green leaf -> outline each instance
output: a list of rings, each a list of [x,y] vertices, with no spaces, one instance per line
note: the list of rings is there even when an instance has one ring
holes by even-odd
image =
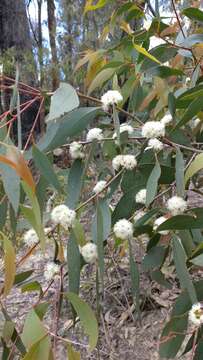
[[[30,270],[16,274],[14,281],[15,286],[16,285],[19,285],[26,280],[31,276],[34,270]]]
[[[48,340],[46,336],[43,337],[43,338],[32,345],[26,355],[24,356],[22,360],[49,360],[49,353],[47,353],[47,344]]]
[[[1,176],[5,192],[6,193],[11,204],[15,212],[15,214],[17,214],[19,206],[20,196],[20,178],[16,173],[16,171],[7,165],[2,163],[0,164]]]
[[[86,244],[85,235],[84,229],[82,225],[79,221],[79,220],[76,219],[74,223],[74,225],[72,229],[73,232],[78,245],[79,246],[84,246]]]
[[[37,357],[37,360],[49,360],[49,353],[51,348],[51,344],[50,340],[47,336],[47,332],[39,318],[33,309],[28,313],[28,314],[25,321],[21,338],[25,346],[28,350],[28,354],[30,350],[31,352],[31,347],[32,347],[38,342],[40,342],[40,358]],[[29,358],[25,359],[28,360]]]
[[[99,200],[99,204],[100,210],[102,214],[103,224],[103,238],[105,241],[108,237],[110,233],[111,229],[111,213],[108,202],[104,199]],[[97,226],[97,217],[96,214],[93,218],[91,233],[92,233],[92,238],[94,243],[97,243],[97,232],[98,234]]]
[[[181,286],[183,289],[187,289],[189,295],[192,303],[196,303],[197,301],[197,297],[195,289],[189,274],[188,271],[186,264],[186,255],[183,247],[179,238],[175,235],[173,235],[172,243],[173,245],[173,252],[175,265],[177,273]]]
[[[184,179],[184,159],[182,153],[178,147],[176,150],[176,167],[175,165],[176,171],[175,175],[176,181],[176,185],[177,195],[181,197],[184,197],[185,188]]]
[[[193,360],[202,360],[203,356],[203,341],[201,338],[197,345],[195,350],[195,354],[194,355]]]
[[[146,187],[147,191],[146,198],[146,206],[148,207],[154,199],[157,193],[158,186],[158,182],[161,175],[161,169],[158,161],[156,161],[156,163],[151,173],[147,182],[147,186]]]
[[[103,289],[104,283],[103,284],[104,266],[104,229],[103,214],[100,205],[99,200],[97,203],[96,209],[96,213],[97,231],[97,242],[96,240],[98,255],[99,274],[100,276],[102,285],[102,289]]]
[[[185,184],[187,184],[188,180],[195,174],[200,170],[203,168],[203,152],[202,154],[198,154],[187,169],[185,173]]]
[[[174,358],[178,352],[181,346],[186,335],[185,335],[187,327],[187,316],[184,316],[180,317],[173,317],[166,325],[162,333],[160,343],[159,353],[160,357],[167,358],[167,359]],[[173,336],[173,334],[174,333],[177,335]]]
[[[198,266],[202,267],[203,265],[203,254],[199,255],[197,257],[190,259],[190,262],[197,266]]]
[[[15,264],[15,251],[13,246],[11,242],[5,235],[1,233],[2,238],[3,237],[4,257],[5,278],[4,281],[4,293],[3,291],[4,296],[7,296],[12,288],[13,284],[15,280],[16,265]]]
[[[141,315],[140,308],[140,279],[139,270],[136,262],[134,259],[134,255],[133,255],[131,242],[129,240],[129,256],[130,274],[131,280],[132,294],[135,301],[135,307],[137,311],[139,319],[140,319]]]
[[[38,281],[34,281],[29,283],[28,283],[22,286],[21,289],[22,293],[26,292],[39,291],[41,295],[42,293],[42,289],[40,283]]]
[[[73,87],[69,84],[65,83],[60,83],[60,87],[56,90],[51,98],[51,101],[50,112],[46,121],[47,122],[57,119],[64,115],[64,114],[69,112],[73,110],[79,106],[79,99],[77,93]]]
[[[77,296],[76,294],[70,292],[66,295],[69,300],[77,313],[79,317],[85,332],[89,337],[89,344],[91,352],[95,347],[96,347],[98,339],[98,326],[96,318],[90,306]]]
[[[202,96],[195,98],[190,104],[184,113],[182,118],[177,124],[175,127],[175,129],[177,129],[181,127],[187,123],[189,121],[203,109],[203,96]]]
[[[166,248],[165,248],[162,246],[153,246],[144,257],[142,264],[144,271],[148,271],[161,266],[164,260],[166,253]]]
[[[79,134],[86,129],[89,123],[95,119],[99,112],[100,108],[93,107],[81,108],[74,110],[70,113],[62,117],[59,121],[55,122],[48,122],[47,129],[46,133],[40,140],[37,144],[37,146],[41,151],[45,151],[47,152],[55,149],[67,143],[67,137],[71,138]],[[29,154],[28,158],[31,158],[31,154]]]
[[[2,230],[2,229],[5,225],[7,218],[8,202],[6,197],[6,195],[4,199],[5,200],[1,199],[0,206],[0,230]]]
[[[141,46],[134,43],[133,42],[133,46],[135,50],[148,58],[153,61],[159,64],[161,64],[160,62],[156,57],[149,53],[146,49]]]
[[[40,172],[42,176],[46,179],[48,183],[53,185],[57,191],[62,191],[62,189],[58,179],[55,172],[54,171],[52,166],[46,155],[42,152],[35,146],[33,146],[32,150],[34,161],[36,166]]]
[[[68,275],[69,286],[69,290],[77,294],[79,293],[80,279],[81,259],[81,257],[77,243],[77,242],[76,238],[72,230],[69,238],[67,248],[67,255],[68,271],[69,277]]]
[[[72,346],[70,345],[72,344],[68,344],[67,346],[68,350],[68,360],[81,360],[80,353],[74,350]]]
[[[156,282],[162,286],[166,287],[167,289],[171,289],[172,287],[172,286],[169,281],[166,280],[162,272],[158,269],[156,270],[155,270],[151,272],[151,276],[152,280],[156,281]]]
[[[182,11],[183,15],[184,15],[191,19],[192,20],[203,22],[203,13],[200,9],[193,7],[189,7],[191,8],[187,8]]]
[[[70,208],[74,209],[79,201],[81,191],[83,183],[84,167],[84,163],[80,160],[75,160],[72,165],[69,172],[68,176],[67,191],[68,196],[65,202]]]
[[[87,13],[85,12],[96,10],[105,6],[107,1],[108,0],[98,0],[96,4],[93,4],[94,0],[87,0],[85,6],[84,13]]]
[[[103,70],[102,70],[96,75],[94,79],[91,83],[88,89],[88,95],[90,95],[95,89],[99,87],[99,88],[107,81],[111,79],[116,70],[115,68],[108,68]]]

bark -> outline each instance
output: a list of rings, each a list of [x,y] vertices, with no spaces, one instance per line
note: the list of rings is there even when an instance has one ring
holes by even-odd
[[[59,85],[59,77],[58,60],[56,42],[56,24],[55,9],[55,5],[54,0],[47,0],[47,4],[48,24],[49,36],[52,59],[52,87],[54,91]]]
[[[42,0],[39,0],[37,1],[38,5],[38,45],[38,59],[39,63],[40,79],[40,87],[44,86],[43,85],[44,78],[43,73],[43,44],[42,27]]]

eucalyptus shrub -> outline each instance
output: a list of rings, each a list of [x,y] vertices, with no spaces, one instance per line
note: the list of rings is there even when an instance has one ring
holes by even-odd
[[[203,265],[203,209],[200,201],[198,207],[193,207],[191,199],[197,192],[201,197],[201,170],[203,166],[202,142],[203,98],[203,87],[201,69],[203,36],[201,30],[203,12],[197,8],[187,8],[179,12],[175,11],[172,20],[168,21],[156,14],[150,24],[145,21],[141,29],[133,30],[130,25],[132,19],[145,19],[144,9],[130,2],[124,2],[121,6],[117,6],[103,35],[115,31],[118,26],[126,33],[120,42],[94,52],[89,50],[77,65],[76,70],[88,63],[85,82],[88,87],[88,95],[78,93],[70,84],[62,83],[51,97],[46,133],[30,149],[23,151],[14,147],[5,127],[0,127],[1,143],[1,195],[0,210],[1,242],[4,255],[4,283],[1,289],[1,310],[5,320],[3,332],[1,336],[3,359],[10,359],[13,354],[22,359],[53,359],[56,354],[56,340],[68,345],[68,359],[79,359],[80,355],[71,345],[71,340],[58,335],[58,320],[60,316],[62,300],[67,299],[71,305],[74,319],[78,317],[89,339],[89,349],[93,350],[97,346],[98,337],[99,305],[97,319],[92,309],[80,296],[80,281],[81,271],[86,264],[92,264],[97,290],[97,302],[104,289],[105,254],[120,249],[127,249],[132,293],[137,319],[141,322],[139,269],[134,248],[139,245],[140,238],[144,233],[146,252],[141,265],[153,281],[170,290],[171,286],[163,271],[164,264],[170,261],[176,269],[176,275],[182,291],[175,302],[170,320],[165,326],[160,338],[160,356],[164,358],[174,358],[180,350],[184,353],[191,351],[192,359],[202,359],[203,281],[194,279],[190,274]],[[27,308],[27,314],[22,328],[18,327],[17,318],[12,320],[6,307],[6,299],[17,286],[24,291],[37,291],[40,297],[31,310]],[[22,272],[21,267],[36,249],[44,258],[51,241],[55,250],[44,267],[44,284],[33,279],[35,269]],[[44,319],[50,304],[44,299],[49,287],[59,283],[58,304],[55,332],[48,328]],[[64,155],[63,148],[68,149],[71,168],[58,172],[54,169],[53,156]],[[91,233],[83,225],[82,218],[91,205],[93,216],[89,218]],[[93,1],[87,1],[85,12],[107,5],[107,0],[93,5]],[[95,102],[97,106],[81,107],[79,97]],[[35,180],[28,165],[34,163],[38,176]],[[89,95],[96,89],[100,89],[100,97],[95,98]],[[125,116],[125,122],[121,124],[121,116]],[[122,109],[128,101],[128,110]],[[22,255],[24,247],[28,248]]]

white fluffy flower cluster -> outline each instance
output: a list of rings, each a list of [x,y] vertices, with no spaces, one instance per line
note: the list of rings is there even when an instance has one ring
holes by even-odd
[[[142,136],[150,139],[151,138],[156,138],[165,136],[165,126],[162,122],[158,121],[149,121],[145,123],[142,128]]]
[[[133,170],[137,165],[137,161],[134,155],[117,155],[117,156],[113,158],[112,163],[113,169],[117,171],[121,168],[124,168],[128,170]]]
[[[146,189],[142,189],[136,194],[135,199],[136,203],[144,204],[144,206],[146,202],[146,198],[147,190]]]
[[[87,134],[86,140],[89,142],[91,142],[95,140],[98,140],[99,141],[103,139],[103,136],[102,129],[98,128],[93,128],[89,130]]]
[[[53,277],[58,273],[59,273],[60,267],[56,264],[52,262],[48,262],[45,266],[44,275],[45,279],[48,281],[52,280]]]
[[[184,213],[184,212],[187,208],[187,203],[182,197],[176,196],[172,196],[167,202],[167,207],[169,211],[170,211],[173,216]]]
[[[193,303],[191,310],[189,312],[189,318],[190,322],[197,326],[201,326],[203,323],[203,304],[201,303],[195,303],[194,305]]]
[[[163,143],[157,139],[155,138],[153,138],[148,141],[148,145],[146,149],[144,150],[153,149],[157,152],[162,150],[164,147]]]
[[[70,146],[69,150],[71,158],[75,160],[76,159],[80,159],[84,158],[84,153],[82,152],[83,146],[82,148],[82,144],[79,143],[75,141],[71,143]]]
[[[172,123],[173,119],[171,115],[172,114],[166,114],[161,120],[160,122],[165,126],[167,126],[171,121]]]
[[[162,217],[157,218],[154,223],[153,230],[156,231],[159,226],[167,220],[168,219],[164,216],[160,216]],[[169,233],[169,231],[167,230],[162,230],[164,231],[160,231],[158,232],[162,235],[168,235]]]
[[[131,135],[132,134],[134,130],[132,126],[128,124],[122,124],[120,127],[120,133],[126,132],[129,134],[127,135]],[[113,135],[113,139],[114,139],[118,136],[117,135],[115,132]]]
[[[32,246],[36,244],[39,240],[38,236],[35,230],[33,229],[29,229],[24,235],[24,242],[25,242],[27,246]]]
[[[99,180],[95,186],[94,185],[93,191],[96,195],[97,194],[104,190],[105,186],[106,188],[107,182],[104,180],[100,180],[100,182]]]
[[[123,100],[123,96],[121,95],[119,91],[115,90],[108,90],[101,98],[102,106],[104,110],[108,110],[109,106],[115,104],[117,104]]]
[[[53,223],[53,224],[58,225],[60,224],[61,225],[66,229],[71,228],[75,220],[76,216],[76,212],[67,207],[66,205],[62,204],[63,205],[59,205],[54,208],[51,213],[51,219]]]
[[[60,157],[63,153],[63,149],[61,148],[57,148],[53,150],[53,154],[58,157],[59,155]]]
[[[129,221],[125,219],[120,219],[122,220],[117,221],[113,228],[114,233],[116,237],[121,239],[124,240],[129,239],[133,237],[133,224]]]
[[[83,257],[85,261],[85,262],[90,263],[94,263],[97,259],[98,255],[97,251],[97,247],[96,244],[92,243],[88,243],[81,247],[80,248],[80,252]]]

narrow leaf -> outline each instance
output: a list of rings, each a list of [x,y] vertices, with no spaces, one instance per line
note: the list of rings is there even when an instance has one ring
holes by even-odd
[[[146,49],[141,46],[134,43],[133,44],[133,45],[136,51],[137,51],[151,60],[159,64],[161,64],[159,60],[148,52]]]
[[[184,183],[184,159],[182,153],[178,147],[176,150],[176,166],[175,164],[176,172],[175,174],[176,182],[177,195],[181,197],[184,197],[184,192],[185,188]]]
[[[157,193],[158,183],[159,179],[161,175],[161,169],[158,161],[156,161],[156,163],[148,179],[146,188],[147,188],[146,202],[146,206],[149,206],[154,199]]]
[[[203,168],[203,154],[198,154],[188,168],[185,173],[185,184],[187,184],[188,180],[195,174],[200,170]]]
[[[13,246],[11,242],[5,235],[1,234],[3,236],[4,254],[5,275],[4,286],[4,296],[7,296],[9,293],[13,285],[15,278],[16,267],[15,262],[15,251]]]

